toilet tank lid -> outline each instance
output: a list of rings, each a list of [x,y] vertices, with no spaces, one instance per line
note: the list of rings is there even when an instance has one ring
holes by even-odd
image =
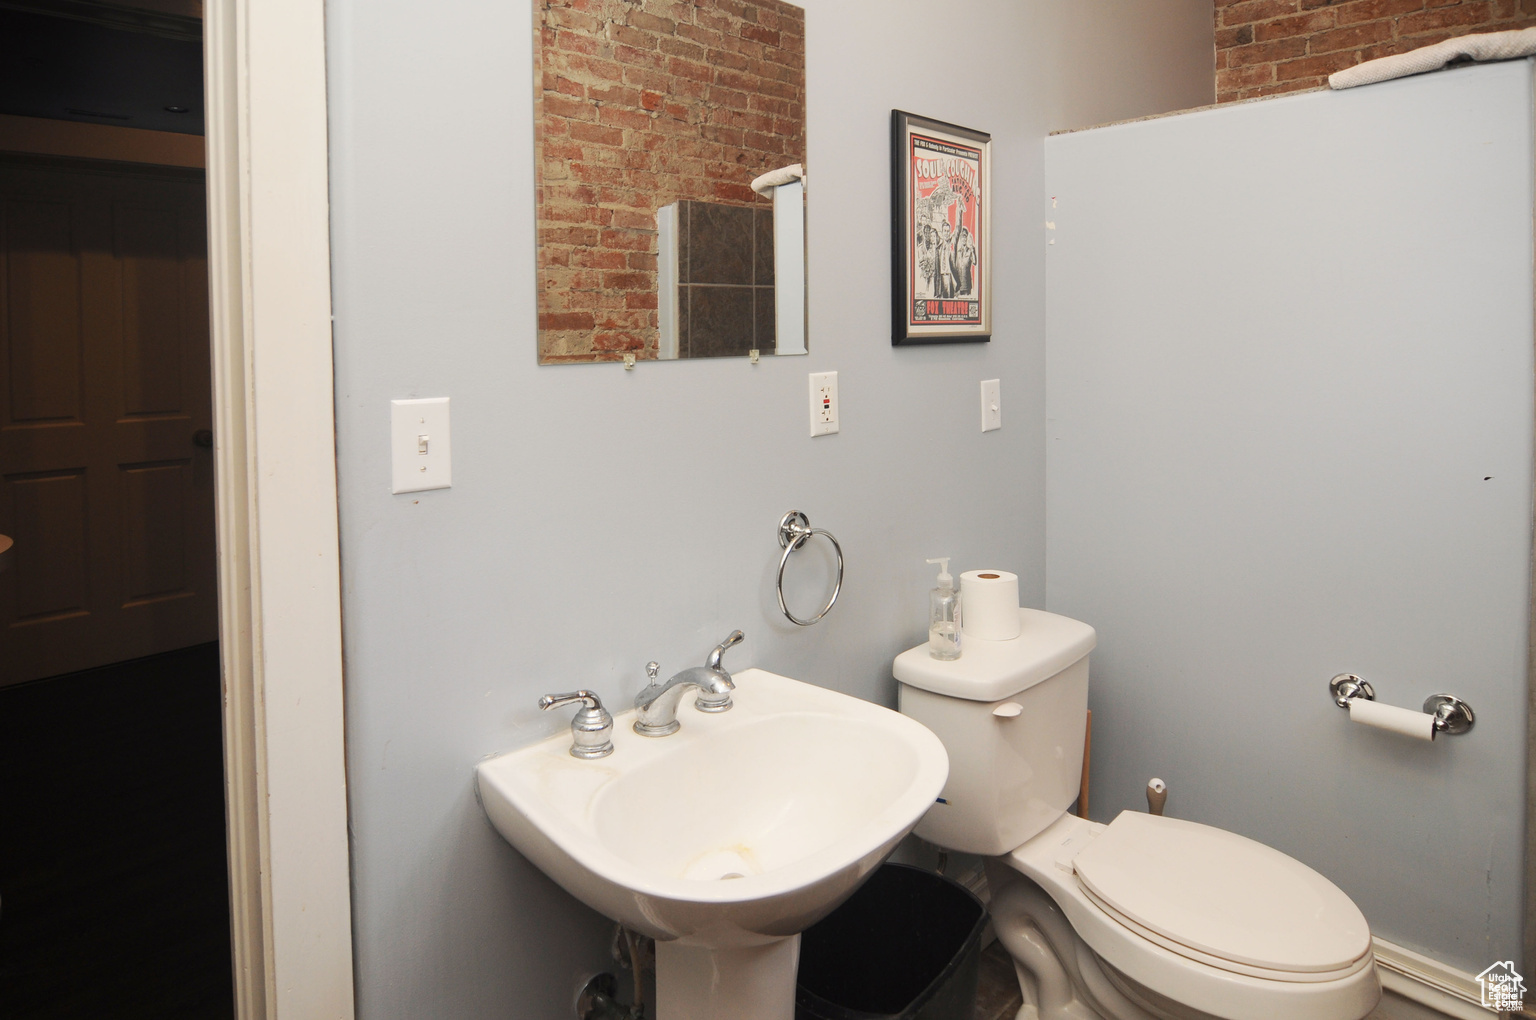
[[[999,701],[1019,693],[1074,665],[1094,648],[1097,635],[1091,626],[1070,618],[1038,610],[1022,608],[1020,636],[1006,641],[990,641],[963,634],[961,658],[945,661],[931,657],[927,642],[899,654],[893,663],[894,678],[907,685],[943,695],[985,702]]]

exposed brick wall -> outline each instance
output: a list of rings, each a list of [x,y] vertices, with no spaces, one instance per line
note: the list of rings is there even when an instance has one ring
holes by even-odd
[[[541,362],[618,360],[627,352],[654,359],[657,348],[657,207],[685,199],[740,205],[766,204],[748,187],[751,179],[766,170],[804,160],[804,17],[802,9],[778,0],[541,0],[536,6],[536,157],[538,166],[539,318]]]
[[[1329,74],[1369,59],[1399,53],[1464,34],[1536,27],[1536,0],[1215,0],[1216,98],[1218,103],[1294,91],[1325,84]]]

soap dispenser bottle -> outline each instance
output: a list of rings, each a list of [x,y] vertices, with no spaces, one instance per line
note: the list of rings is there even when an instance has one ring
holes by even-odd
[[[949,557],[926,559],[927,564],[940,564],[936,587],[930,591],[930,614],[929,649],[931,657],[941,660],[955,660],[961,656],[961,614],[960,593],[954,586],[952,575],[948,571]]]

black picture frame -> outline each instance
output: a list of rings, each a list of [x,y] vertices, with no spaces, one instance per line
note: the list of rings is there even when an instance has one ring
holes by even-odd
[[[892,287],[892,343],[896,346],[990,341],[992,308],[990,168],[991,135],[983,132],[893,109],[891,116]]]

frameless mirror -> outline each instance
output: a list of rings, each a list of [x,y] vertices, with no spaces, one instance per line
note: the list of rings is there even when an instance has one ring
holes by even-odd
[[[804,11],[780,0],[538,0],[535,32],[539,351],[540,364],[648,360],[806,353],[804,200],[805,124]]]

